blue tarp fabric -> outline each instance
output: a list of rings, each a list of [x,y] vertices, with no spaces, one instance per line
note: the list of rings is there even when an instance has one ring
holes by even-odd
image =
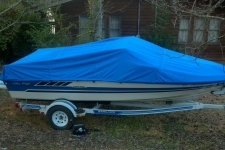
[[[223,65],[203,59],[197,58],[163,48],[139,38],[132,36],[127,37],[117,37],[79,45],[65,47],[49,48],[42,48],[19,60],[11,64],[4,66],[2,74],[2,81],[28,81],[51,80],[80,80],[103,81],[115,82],[138,83],[205,83],[225,81],[225,74]]]

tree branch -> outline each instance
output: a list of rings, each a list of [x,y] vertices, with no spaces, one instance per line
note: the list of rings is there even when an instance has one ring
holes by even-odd
[[[20,3],[23,1],[21,0],[18,1],[18,2],[12,5],[8,8],[5,10],[1,12],[0,11],[0,16],[5,13],[11,9],[15,7]]]
[[[17,20],[5,27],[6,28],[0,29],[0,33],[1,32],[9,28],[14,25],[20,20],[21,16],[17,19]]]

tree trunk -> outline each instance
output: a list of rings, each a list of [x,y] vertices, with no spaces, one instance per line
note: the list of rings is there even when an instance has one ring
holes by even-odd
[[[90,1],[91,7],[91,12],[90,10],[91,14],[92,22],[92,26],[94,34],[94,40],[98,40],[102,39],[102,20],[103,16],[102,5],[102,0],[92,0]]]

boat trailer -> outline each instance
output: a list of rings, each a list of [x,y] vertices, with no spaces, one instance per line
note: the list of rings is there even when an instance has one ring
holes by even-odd
[[[99,108],[103,105],[96,102],[95,105],[90,108],[88,107],[84,107],[78,108],[75,104],[70,101],[66,100],[56,100],[49,104],[43,104],[45,105],[29,103],[28,102],[27,100],[23,100],[19,102],[15,102],[15,106],[19,108],[21,112],[26,110],[27,109],[32,109],[39,110],[40,113],[43,114],[47,115],[50,124],[53,129],[60,130],[68,129],[72,127],[75,118],[78,117],[82,117],[86,115],[86,114],[107,115],[143,115],[154,114],[174,112],[189,110],[193,110],[206,108],[225,109],[225,105],[209,104],[205,104],[198,102],[187,102],[173,103],[169,101],[164,104],[160,103],[161,104],[140,103],[128,102],[111,102],[110,105],[125,106],[134,108],[136,109],[126,110],[115,110],[105,109]],[[212,92],[212,94],[216,95],[225,94],[225,89],[223,86],[223,88],[217,91]],[[7,89],[3,82],[0,79],[0,89]]]
[[[40,113],[43,114],[47,115],[49,122],[53,129],[60,130],[67,129],[71,128],[73,124],[74,118],[78,117],[82,117],[86,115],[86,114],[107,115],[141,115],[154,114],[165,113],[182,111],[189,110],[193,110],[206,108],[225,109],[225,105],[207,104],[205,104],[197,102],[187,102],[177,103],[155,104],[140,103],[126,102],[111,102],[110,105],[126,106],[136,108],[141,108],[139,109],[123,110],[119,110],[101,109],[102,104],[97,103],[93,107],[89,108],[79,108],[73,103],[69,101],[65,100],[57,100],[50,103],[52,104],[46,105],[33,104],[29,104],[25,101],[17,102],[16,101],[15,106],[19,108],[21,112],[27,109],[34,109],[39,110]]]

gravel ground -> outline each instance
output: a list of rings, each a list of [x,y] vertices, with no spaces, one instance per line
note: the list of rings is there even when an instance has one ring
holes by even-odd
[[[7,148],[10,150],[28,150],[35,149],[39,150],[60,149],[70,150],[81,149],[225,149],[225,111],[223,110],[206,109],[202,110],[188,111],[164,114],[152,115],[148,115],[144,117],[126,117],[100,116],[88,115],[83,119],[78,119],[77,123],[80,122],[84,122],[86,126],[101,129],[97,132],[93,132],[82,137],[78,137],[72,136],[72,130],[64,131],[60,131],[52,130],[47,122],[46,116],[43,116],[36,112],[30,111],[21,113],[18,109],[14,108],[14,100],[10,98],[9,93],[5,90],[0,90],[0,148]],[[221,96],[216,96],[206,95],[199,101],[209,103],[221,103],[225,104],[225,97]]]

